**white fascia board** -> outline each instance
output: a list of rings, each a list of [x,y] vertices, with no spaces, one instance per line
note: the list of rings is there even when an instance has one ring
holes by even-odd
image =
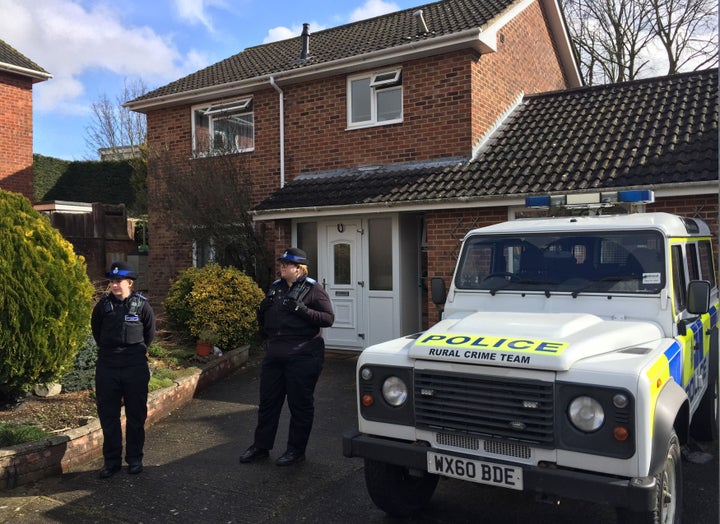
[[[553,38],[555,42],[560,61],[566,74],[570,88],[582,87],[584,84],[582,80],[571,42],[563,16],[559,6],[557,0],[541,0],[545,9]]]
[[[75,214],[86,214],[92,212],[93,205],[90,203],[63,201],[53,201],[49,202],[44,202],[33,205],[34,209],[39,212],[53,212]]]
[[[4,71],[16,74],[33,78],[36,81],[44,81],[50,79],[53,75],[39,71],[25,68],[11,64],[0,62],[0,71]]]
[[[527,194],[455,199],[446,200],[388,203],[381,203],[341,206],[330,206],[306,208],[294,208],[251,212],[254,221],[264,221],[271,220],[353,215],[361,214],[366,215],[393,212],[421,212],[452,209],[485,208],[525,206],[525,198],[534,194]],[[701,182],[682,184],[669,184],[661,186],[643,186],[644,189],[653,189],[656,197],[697,196],[704,194],[717,194],[719,187],[718,181],[705,181]],[[639,188],[635,186],[631,187],[612,188],[612,191]]]

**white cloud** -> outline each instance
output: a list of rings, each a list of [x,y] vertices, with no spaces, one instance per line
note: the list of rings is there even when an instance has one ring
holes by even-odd
[[[175,6],[179,16],[183,20],[192,24],[201,24],[206,27],[209,32],[214,32],[214,28],[210,17],[207,13],[207,8],[213,6],[224,6],[224,2],[212,0],[174,0]]]
[[[78,0],[0,0],[0,34],[3,40],[52,74],[54,78],[40,84],[34,89],[36,110],[43,111],[59,109],[72,112],[89,104],[80,101],[85,93],[82,76],[103,70],[125,77],[140,76],[150,85],[175,79],[205,64],[196,52],[185,57],[180,54],[170,38],[158,34],[148,26],[130,26],[123,21],[121,12],[109,4],[82,2]]]
[[[367,0],[362,6],[354,10],[350,16],[350,21],[355,22],[361,20],[383,15],[392,12],[398,11],[399,9],[398,5],[392,2],[386,2],[382,0]]]
[[[299,35],[301,31],[294,28],[289,28],[282,26],[278,26],[269,30],[267,36],[263,39],[263,43],[269,43],[283,40],[292,38]]]
[[[339,20],[338,24],[353,22],[378,16],[399,10],[398,5],[392,2],[386,2],[382,0],[367,0],[362,6],[352,11],[346,21]],[[290,27],[280,26],[271,28],[262,43],[268,43],[287,39],[299,36],[302,31],[302,24],[297,24]],[[310,22],[310,33],[324,29],[326,27],[314,22]]]

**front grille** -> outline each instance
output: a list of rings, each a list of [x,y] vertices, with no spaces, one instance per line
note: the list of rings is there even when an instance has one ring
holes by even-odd
[[[549,382],[490,377],[416,370],[414,377],[415,420],[418,427],[446,433],[455,432],[500,440],[508,439],[544,447],[554,447],[553,415],[554,411],[553,384]]]

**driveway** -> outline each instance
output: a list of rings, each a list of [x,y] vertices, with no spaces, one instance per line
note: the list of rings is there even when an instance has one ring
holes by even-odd
[[[362,461],[342,456],[341,434],[356,427],[354,376],[356,354],[329,353],[316,394],[316,421],[304,464],[281,469],[271,461],[284,452],[288,413],[283,414],[275,450],[271,451],[271,460],[239,466],[237,458],[252,441],[258,398],[258,367],[247,367],[209,388],[183,408],[147,429],[145,471],[137,477],[123,472],[104,482],[96,478],[101,461],[91,463],[83,470],[0,493],[0,523],[185,523],[298,522],[387,523],[396,522],[375,507],[365,492]],[[567,500],[556,506],[542,503],[528,496],[496,488],[484,488],[449,479],[441,481],[428,509],[411,521],[421,523],[480,522],[497,523],[546,522],[576,524],[581,517],[583,524],[608,524],[616,521],[613,509]],[[683,522],[718,522],[718,447],[716,441],[692,457],[702,463],[685,462],[686,499]]]

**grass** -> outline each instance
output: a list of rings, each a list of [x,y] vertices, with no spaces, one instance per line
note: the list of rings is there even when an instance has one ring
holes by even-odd
[[[6,423],[0,423],[0,447],[5,447],[43,439],[49,436],[51,433],[38,426],[26,424]]]

